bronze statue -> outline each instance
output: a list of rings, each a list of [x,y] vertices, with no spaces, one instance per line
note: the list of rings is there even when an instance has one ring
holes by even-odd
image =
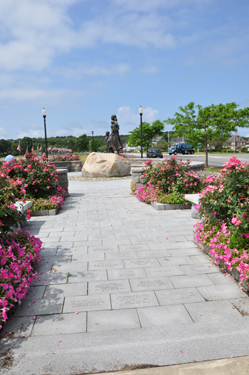
[[[118,124],[116,115],[112,115],[111,118],[111,129],[112,131],[110,136],[109,134],[111,133],[107,132],[106,133],[105,141],[106,145],[106,151],[110,153],[111,152],[115,152],[112,150],[116,150],[118,155],[119,153],[119,151],[123,148],[121,140],[119,136],[119,126]]]

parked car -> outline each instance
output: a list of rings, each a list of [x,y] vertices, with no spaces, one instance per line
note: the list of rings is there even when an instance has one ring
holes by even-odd
[[[162,152],[158,149],[154,148],[151,148],[147,150],[147,157],[153,157],[151,158],[155,157],[154,158],[158,157],[163,158],[163,156]]]
[[[188,154],[193,154],[195,153],[195,149],[194,149],[193,145],[185,143],[181,143],[171,146],[168,150],[170,156],[172,154],[177,155],[177,153]]]

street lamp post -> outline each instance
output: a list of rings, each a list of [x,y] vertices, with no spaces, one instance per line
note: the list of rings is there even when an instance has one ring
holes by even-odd
[[[42,113],[44,120],[44,124],[45,140],[45,147],[46,159],[48,159],[48,155],[47,144],[47,139],[46,124],[46,112],[45,108],[43,108]]]
[[[93,139],[94,131],[92,131],[92,152],[93,150]]]
[[[143,109],[140,105],[139,111],[140,117],[140,135],[141,147],[140,145],[141,149],[141,158],[143,158],[143,151],[142,136],[142,121]]]

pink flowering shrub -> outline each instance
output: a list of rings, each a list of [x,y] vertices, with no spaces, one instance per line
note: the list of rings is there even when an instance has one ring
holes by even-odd
[[[201,192],[200,201],[201,204],[200,213],[205,214],[205,216],[213,214],[217,220],[226,221],[231,221],[233,216],[245,212],[246,215],[249,215],[249,163],[246,162],[242,163],[234,157],[224,164],[224,168],[220,172],[222,173],[217,176],[211,176],[207,177],[206,182],[209,185]]]
[[[48,164],[40,158],[35,157],[35,154],[30,153],[26,153],[24,158],[15,160],[11,162],[4,162],[0,169],[0,173],[3,172],[8,179],[10,179],[11,184],[15,185],[18,189],[19,193],[19,200],[24,196],[26,198],[33,198],[46,197],[56,193],[56,188],[58,184],[58,177],[56,167],[53,165]]]
[[[196,235],[195,238],[197,242],[209,247],[211,254],[217,263],[221,262],[230,270],[235,269],[239,272],[241,281],[249,280],[249,182],[249,163],[242,163],[233,156],[228,163],[224,163],[224,167],[221,171],[221,175],[216,177],[208,177],[209,185],[201,192],[200,201],[200,212],[202,215],[202,222],[197,223],[194,231]]]
[[[137,198],[141,201],[154,201],[158,202],[167,199],[166,196],[171,194],[172,199],[170,200],[179,203],[183,201],[185,202],[184,197],[185,194],[197,193],[201,191],[205,183],[202,177],[193,171],[189,170],[189,161],[185,163],[181,162],[177,164],[175,155],[170,160],[166,159],[162,162],[152,164],[151,160],[145,162],[146,167],[142,177],[145,183],[137,191]]]
[[[18,195],[18,191],[16,187],[11,184],[10,181],[3,172],[0,172],[0,234],[10,231],[12,227],[16,226],[17,223],[24,219],[24,215],[21,214],[16,208],[13,203],[15,202]]]
[[[27,231],[20,230],[16,233],[3,234],[0,239],[0,330],[2,327],[2,322],[6,321],[8,317],[8,312],[16,303],[20,303],[21,299],[24,298],[32,281],[36,276],[36,272],[34,272],[33,267],[34,262],[40,261],[39,253],[41,248],[42,242],[33,236]]]
[[[33,203],[31,210],[33,212],[39,210],[48,210],[60,208],[63,205],[64,201],[64,196],[66,191],[60,186],[58,186],[56,195],[50,196],[45,198],[31,199]]]
[[[65,156],[60,155],[52,156],[50,159],[49,157],[49,162],[54,161],[80,161],[80,157],[77,155],[70,154]]]

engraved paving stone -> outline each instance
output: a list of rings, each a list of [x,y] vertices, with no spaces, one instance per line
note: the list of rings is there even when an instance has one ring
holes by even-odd
[[[130,286],[128,280],[122,280],[118,281],[92,282],[89,282],[88,291],[89,296],[90,295],[92,294],[109,293],[131,292]]]
[[[147,279],[132,279],[130,280],[131,286],[133,291],[138,291],[153,290],[168,289],[172,289],[173,287],[168,277],[160,277],[162,278],[157,278],[151,279],[153,278]]]
[[[196,288],[183,288],[185,289],[180,289],[157,291],[155,292],[161,306],[162,305],[166,305],[179,304],[195,302],[200,302],[204,301],[203,297],[199,293]]]
[[[184,273],[180,268],[179,266],[169,266],[167,267],[159,267],[145,268],[145,271],[147,275],[149,278],[154,277],[160,277],[176,275],[184,275]]]
[[[124,260],[125,268],[148,267],[154,267],[159,266],[157,259],[153,258],[155,259],[147,259],[129,260]]]
[[[69,277],[68,282],[69,283],[79,282],[86,281],[97,281],[98,279],[101,280],[107,280],[106,270],[100,270],[98,271],[93,271],[83,272],[79,275],[75,276],[72,274],[73,275]]]
[[[136,269],[128,270],[127,269],[121,270],[108,270],[108,279],[110,280],[127,279],[142,278],[146,278],[146,274],[144,270],[141,267],[140,269]]]
[[[103,295],[87,296],[81,296],[67,297],[65,298],[65,302],[63,310],[63,313],[68,313],[78,311],[87,311],[104,310],[108,310],[111,308],[109,295],[107,295],[101,294]]]
[[[184,271],[185,274],[195,274],[216,273],[214,272],[218,273],[220,272],[218,267],[212,264],[211,265],[205,264],[201,265],[184,265],[179,267]]]
[[[109,269],[111,268],[116,269],[120,269],[124,268],[124,266],[122,260],[117,260],[113,261],[103,261],[89,262],[89,270],[105,269]]]
[[[170,257],[158,258],[159,263],[163,266],[172,265],[181,265],[190,264],[194,264],[193,260],[189,257],[183,257],[180,256],[176,257]]]
[[[141,307],[154,306],[158,306],[158,303],[156,298],[154,292],[150,291],[148,292],[141,292],[126,294],[111,294],[112,308],[115,309],[132,308]]]

